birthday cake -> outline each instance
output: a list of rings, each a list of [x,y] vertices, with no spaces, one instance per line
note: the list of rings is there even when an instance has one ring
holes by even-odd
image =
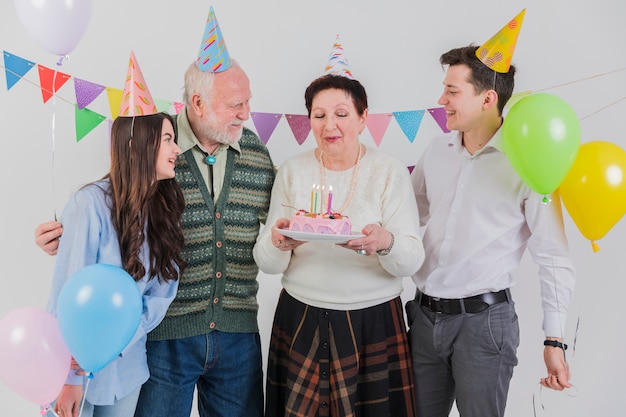
[[[350,219],[338,213],[322,214],[312,214],[304,210],[300,210],[291,217],[289,229],[294,231],[321,234],[336,235],[350,235],[352,232],[352,224]]]

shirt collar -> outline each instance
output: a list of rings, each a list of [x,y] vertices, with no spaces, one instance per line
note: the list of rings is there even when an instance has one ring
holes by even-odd
[[[484,149],[492,149],[504,154],[504,150],[502,136],[502,128],[500,127],[495,133],[492,137],[483,148],[477,151],[474,155],[477,155],[487,151]],[[461,153],[465,150],[462,144],[462,133],[457,131],[453,131],[451,135],[449,135],[448,141],[448,145],[454,148],[457,152]]]

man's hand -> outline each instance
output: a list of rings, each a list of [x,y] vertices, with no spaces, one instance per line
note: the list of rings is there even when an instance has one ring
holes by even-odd
[[[63,229],[61,223],[55,221],[51,221],[40,224],[35,230],[35,243],[45,252],[52,256],[56,255],[58,250],[59,242],[58,238],[61,236]]]
[[[548,375],[546,378],[541,378],[540,384],[545,387],[560,391],[561,391],[572,386],[569,382],[570,375],[569,366],[566,362],[564,350],[558,347],[545,346],[544,351],[544,359]],[[559,339],[553,339],[561,342],[563,342]]]

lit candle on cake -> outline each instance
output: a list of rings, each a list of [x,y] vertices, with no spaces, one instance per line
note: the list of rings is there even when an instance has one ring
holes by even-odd
[[[329,186],[328,196],[327,211],[327,215],[331,215],[332,211],[332,186],[333,185]]]
[[[316,186],[317,185],[313,184],[311,192],[310,210],[310,214],[312,215],[314,211],[315,198],[315,194]]]
[[[318,184],[315,188],[314,210],[312,213],[314,217],[317,213],[318,202],[318,198],[320,186]]]

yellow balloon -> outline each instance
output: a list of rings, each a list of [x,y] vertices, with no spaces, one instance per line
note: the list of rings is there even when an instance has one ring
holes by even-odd
[[[562,200],[565,207],[582,234],[592,242],[601,238],[617,223],[626,212],[626,151],[617,145],[609,142],[599,141],[594,141],[581,145],[574,163],[559,188]]]

